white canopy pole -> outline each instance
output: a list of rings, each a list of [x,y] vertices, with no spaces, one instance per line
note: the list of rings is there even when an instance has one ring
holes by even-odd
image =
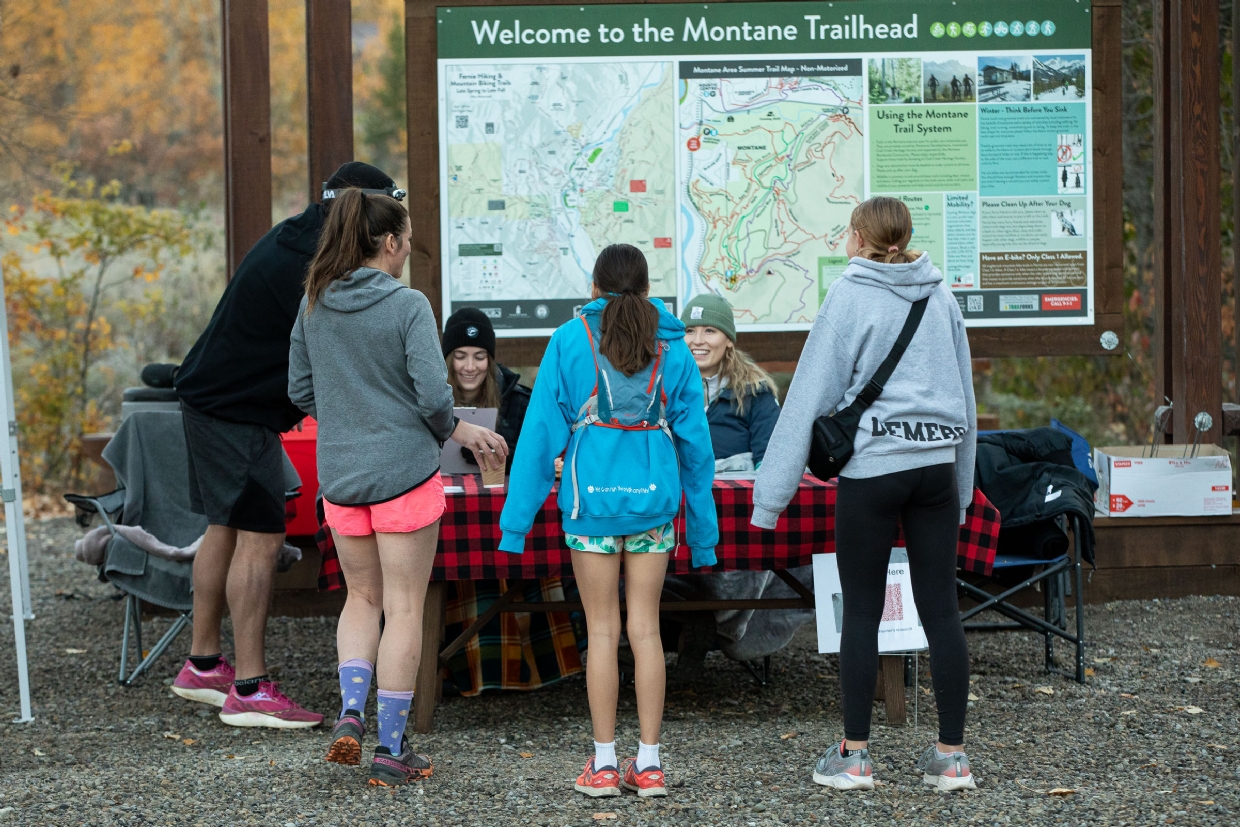
[[[18,447],[18,431],[15,413],[11,360],[3,279],[0,273],[0,369],[3,373],[0,389],[3,407],[3,422],[7,422],[8,438],[7,450],[0,449],[0,498],[4,502],[15,642],[20,700],[20,716],[14,723],[29,722],[33,720],[24,623],[34,617],[30,591]]]

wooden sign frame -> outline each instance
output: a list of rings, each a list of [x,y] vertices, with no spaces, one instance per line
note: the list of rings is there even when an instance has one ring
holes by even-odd
[[[1099,339],[1106,330],[1123,336],[1122,114],[1121,103],[1122,71],[1121,0],[1093,0],[1092,10],[1094,213],[1094,324],[1090,326],[1063,326],[969,329],[969,338],[974,357],[1085,355],[1107,354]],[[413,240],[409,265],[412,286],[425,293],[438,316],[442,303],[441,280],[439,146],[438,132],[437,11],[438,6],[569,5],[558,0],[406,0],[406,47],[409,191]],[[772,370],[793,370],[805,342],[806,332],[740,333],[737,344]],[[548,340],[544,337],[501,338],[497,342],[497,360],[508,365],[539,365]],[[602,0],[578,0],[570,5],[597,4]]]

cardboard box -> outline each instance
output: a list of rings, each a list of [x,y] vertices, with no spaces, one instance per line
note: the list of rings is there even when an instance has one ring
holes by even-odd
[[[1158,445],[1155,457],[1145,456],[1150,449],[1132,446],[1095,448],[1094,465],[1100,482],[1094,499],[1098,512],[1111,517],[1200,516],[1210,515],[1227,516],[1232,513],[1230,456],[1226,450],[1214,445],[1200,445],[1195,458],[1190,458],[1192,445]]]

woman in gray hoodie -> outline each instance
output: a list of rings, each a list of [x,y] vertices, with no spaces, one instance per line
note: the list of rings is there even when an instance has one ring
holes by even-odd
[[[890,352],[914,302],[928,299],[918,330],[876,401],[865,411],[849,463],[841,470],[835,516],[836,558],[843,594],[843,619],[840,664],[846,738],[820,758],[813,776],[816,783],[841,789],[872,789],[875,781],[867,747],[878,663],[877,636],[884,608],[887,566],[898,527],[903,527],[916,606],[929,643],[932,675],[939,715],[939,740],[918,761],[925,781],[943,791],[975,787],[962,743],[968,692],[969,656],[958,609],[955,579],[958,528],[972,499],[976,420],[969,347],[960,307],[927,254],[907,249],[912,236],[911,216],[903,201],[879,196],[857,206],[852,215],[845,247],[851,263],[830,288],[809,335],[754,488],[752,524],[771,529],[793,495],[806,467],[814,419],[851,404]]]
[[[364,709],[376,663],[378,668],[378,738],[370,778],[371,785],[391,786],[431,775],[430,759],[414,753],[403,737],[421,652],[423,604],[437,544],[439,519],[446,505],[438,468],[442,443],[450,437],[474,451],[482,467],[504,469],[508,450],[502,436],[456,419],[433,314],[427,297],[397,281],[410,252],[410,224],[404,207],[392,197],[347,188],[332,207],[306,278],[306,291],[290,339],[289,398],[318,422],[317,462],[325,512],[349,589],[338,627],[339,672],[342,704],[326,760],[357,765],[364,731]],[[380,639],[380,617],[386,622]]]

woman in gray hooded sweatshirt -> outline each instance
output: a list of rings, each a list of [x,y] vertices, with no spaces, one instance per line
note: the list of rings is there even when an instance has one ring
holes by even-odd
[[[392,197],[347,188],[330,211],[306,277],[306,292],[290,338],[289,398],[318,422],[317,462],[326,520],[332,531],[349,592],[337,626],[341,707],[326,760],[357,765],[365,727],[364,711],[371,680],[378,666],[377,743],[369,781],[373,785],[391,786],[431,775],[431,760],[414,752],[403,738],[421,652],[423,604],[437,544],[439,519],[446,505],[438,468],[442,443],[450,437],[474,451],[481,466],[503,469],[508,450],[502,436],[456,419],[432,310],[425,296],[397,281],[410,251],[410,224],[404,207]],[[386,622],[380,639],[380,617]]]
[[[889,555],[899,526],[903,528],[916,607],[929,643],[932,675],[939,716],[939,739],[917,763],[925,781],[943,791],[976,787],[962,743],[968,692],[969,656],[958,609],[955,576],[959,526],[972,499],[976,419],[969,346],[959,305],[926,253],[906,249],[912,237],[911,216],[903,201],[879,196],[860,204],[852,214],[845,246],[851,263],[830,288],[809,335],[754,488],[752,524],[771,529],[793,495],[806,467],[814,419],[851,404],[891,350],[914,302],[929,299],[919,327],[877,400],[864,413],[851,458],[840,474],[835,520],[836,558],[843,594],[843,617],[840,664],[845,736],[839,747],[831,746],[817,763],[813,777],[816,783],[841,789],[872,789],[875,783],[867,745],[878,664],[877,636],[883,611]]]

